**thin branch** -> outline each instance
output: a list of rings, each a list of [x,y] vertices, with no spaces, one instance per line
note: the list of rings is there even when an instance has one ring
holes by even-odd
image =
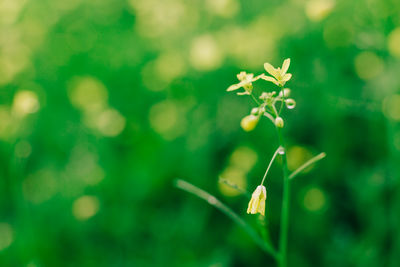
[[[250,94],[253,99],[257,104],[258,105],[260,106],[261,104],[260,103],[253,94],[252,91]]]
[[[252,227],[247,224],[243,219],[227,206],[215,197],[207,192],[181,179],[177,179],[175,182],[176,187],[194,195],[206,201],[213,206],[222,212],[230,218],[237,224],[245,230],[256,243],[258,245],[265,251],[271,254],[276,260],[278,257],[278,255],[274,248],[268,243],[264,242],[264,240],[254,231]]]
[[[326,153],[323,152],[309,160],[301,166],[296,170],[290,174],[289,179],[293,179],[295,177],[301,172],[308,167],[313,164],[320,160],[321,160],[326,157]]]
[[[238,191],[242,194],[246,195],[249,199],[251,196],[249,193],[249,192],[228,180],[224,178],[220,177],[219,178],[219,183],[224,184]]]
[[[272,164],[278,153],[282,153],[283,152],[284,154],[284,150],[283,147],[279,146],[273,155],[273,156],[270,161],[265,173],[262,180],[261,184],[262,186],[264,182],[268,172]]]

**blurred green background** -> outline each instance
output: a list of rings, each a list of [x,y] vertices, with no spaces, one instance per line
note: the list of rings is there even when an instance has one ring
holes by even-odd
[[[400,266],[400,190],[400,2],[396,0],[293,0],[289,1],[221,0],[68,0],[0,0],[0,266],[274,266],[273,261],[256,246],[243,230],[205,202],[174,187],[173,182],[178,176],[210,192],[230,206],[251,224],[255,223],[255,216],[246,215],[247,199],[217,182],[219,175],[251,191],[257,186],[277,145],[275,131],[267,120],[262,121],[252,133],[246,133],[239,127],[240,119],[248,114],[253,104],[250,98],[224,92],[229,85],[237,82],[236,75],[241,69],[258,74],[263,72],[264,61],[279,66],[286,57],[292,60],[289,71],[294,76],[288,84],[297,103],[296,109],[285,113],[285,135],[289,146],[288,155],[291,170],[323,150],[328,157],[293,181],[289,241],[289,266]],[[272,168],[268,180],[267,217],[272,238],[276,245],[279,227],[282,175],[278,161]]]

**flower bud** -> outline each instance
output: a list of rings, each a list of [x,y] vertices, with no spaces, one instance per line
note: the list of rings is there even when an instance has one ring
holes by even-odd
[[[295,108],[296,104],[295,100],[290,98],[288,99],[286,99],[285,102],[287,108],[290,109],[291,109]]]
[[[257,115],[259,112],[259,108],[257,107],[253,108],[252,107],[251,114],[253,115]]]
[[[256,126],[259,120],[259,117],[254,115],[248,115],[242,119],[240,124],[242,128],[246,131],[252,131]]]
[[[284,126],[284,122],[282,118],[281,117],[277,117],[275,120],[275,125],[280,128],[283,128]]]
[[[288,88],[285,88],[281,90],[279,94],[280,97],[288,98],[290,96],[291,92],[292,91]]]

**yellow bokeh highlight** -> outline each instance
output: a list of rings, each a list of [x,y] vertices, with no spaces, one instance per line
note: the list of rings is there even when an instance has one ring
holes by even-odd
[[[245,146],[241,146],[241,147],[236,148],[233,152],[230,157],[230,164],[237,167],[246,172],[250,171],[254,166],[256,163],[258,159],[258,155],[254,150],[249,147]]]
[[[230,18],[237,14],[240,8],[239,3],[235,0],[206,0],[205,2],[206,6],[205,6],[208,12],[222,17],[229,18]]]
[[[326,203],[326,198],[324,192],[320,189],[315,187],[307,190],[304,195],[303,204],[305,208],[306,209],[313,212],[319,211],[325,207]]]
[[[229,159],[229,164],[223,171],[220,175],[220,178],[226,182],[220,181],[218,185],[220,192],[225,195],[231,197],[236,196],[242,194],[242,192],[232,187],[235,186],[243,190],[247,187],[247,181],[246,176],[250,170],[254,167],[258,160],[258,154],[254,150],[249,147],[245,146],[240,146],[233,151]]]
[[[0,3],[0,24],[2,25],[9,24],[13,24],[18,18],[22,9],[24,6],[28,1],[29,0],[1,0]]]
[[[37,96],[35,92],[24,90],[20,90],[22,91],[18,91],[14,97],[12,108],[13,113],[20,117],[24,116],[28,114],[37,112],[39,110],[40,104]]]
[[[400,121],[400,94],[396,94],[394,95],[388,96],[384,99],[382,107],[382,110],[386,117],[392,120],[396,121]]]
[[[182,34],[188,32],[197,23],[198,17],[198,11],[191,7],[194,5],[186,4],[181,0],[166,0],[162,1],[154,0],[128,0],[132,8],[136,18],[135,26],[138,33],[144,37],[151,38],[168,37],[170,38],[174,35]]]
[[[208,71],[216,69],[222,65],[223,57],[222,50],[214,37],[210,35],[203,35],[194,39],[191,46],[189,59],[191,63],[194,68],[200,71]]]
[[[185,125],[184,114],[182,114],[182,110],[178,108],[177,104],[172,101],[166,100],[156,104],[151,107],[149,114],[149,118],[150,124],[154,131],[163,137],[168,140],[174,139],[182,134],[185,130]]]
[[[355,66],[355,70],[357,74],[361,79],[365,80],[369,80],[375,78],[381,74],[384,70],[384,64],[383,60],[374,53],[370,52],[366,51],[368,52],[362,52],[356,56],[356,57],[354,61]]]
[[[398,27],[395,29],[389,34],[388,39],[388,49],[391,55],[396,56],[394,57],[400,58],[400,27]]]
[[[183,75],[186,71],[187,66],[183,56],[181,52],[175,51],[169,51],[163,53],[156,59],[147,63],[142,69],[141,74],[143,83],[146,87],[148,89],[152,91],[161,91],[165,89],[173,80]]]
[[[0,34],[0,38],[5,37],[7,41],[2,46],[2,50],[0,53],[0,85],[9,83],[13,80],[15,76],[26,68],[30,63],[31,49],[20,41],[18,36],[15,36],[16,40],[13,39],[13,35],[21,34],[19,30],[15,28],[6,31],[9,36]]]
[[[80,77],[72,80],[69,85],[68,91],[68,95],[71,102],[75,107],[82,110],[86,112],[93,112],[98,111],[102,109],[107,105],[108,99],[108,92],[106,88],[102,82],[97,79],[93,77]]]
[[[264,63],[266,59],[271,60],[271,56],[275,54],[277,44],[280,38],[285,35],[287,29],[285,24],[280,18],[259,16],[248,24],[247,25],[235,26],[231,25],[226,27],[219,31],[216,35],[222,51],[235,60],[243,65],[250,67],[257,68]]]
[[[14,237],[13,229],[10,224],[6,223],[0,223],[0,251],[1,251],[7,248],[13,243]]]
[[[330,0],[311,0],[306,3],[305,10],[307,17],[312,21],[320,21],[330,14],[335,5],[334,1]]]
[[[83,196],[74,201],[72,208],[72,212],[75,218],[81,221],[82,221],[86,220],[96,215],[99,210],[99,206],[100,207],[98,198],[93,196]]]
[[[119,135],[124,129],[126,124],[126,120],[117,110],[109,108],[103,111],[96,117],[96,121],[95,123],[98,130],[101,134],[105,136],[112,137]]]
[[[167,52],[160,55],[160,57],[156,60],[155,65],[155,67],[156,73],[153,73],[153,78],[154,76],[158,77],[163,80],[169,82],[176,78],[180,76],[185,72],[185,68],[186,68],[184,60],[182,54],[176,51],[170,51],[172,52]]]

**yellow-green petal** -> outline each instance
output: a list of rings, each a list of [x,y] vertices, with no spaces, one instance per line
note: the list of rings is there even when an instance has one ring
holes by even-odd
[[[286,59],[285,59],[283,63],[281,73],[284,75],[287,71],[290,65],[290,58]]]
[[[277,80],[274,78],[273,77],[264,75],[265,76],[260,77],[263,79],[267,81],[272,82],[277,85],[279,85]]]
[[[271,75],[275,77],[276,77],[277,73],[277,70],[269,63],[264,63],[264,67],[267,72]]]

